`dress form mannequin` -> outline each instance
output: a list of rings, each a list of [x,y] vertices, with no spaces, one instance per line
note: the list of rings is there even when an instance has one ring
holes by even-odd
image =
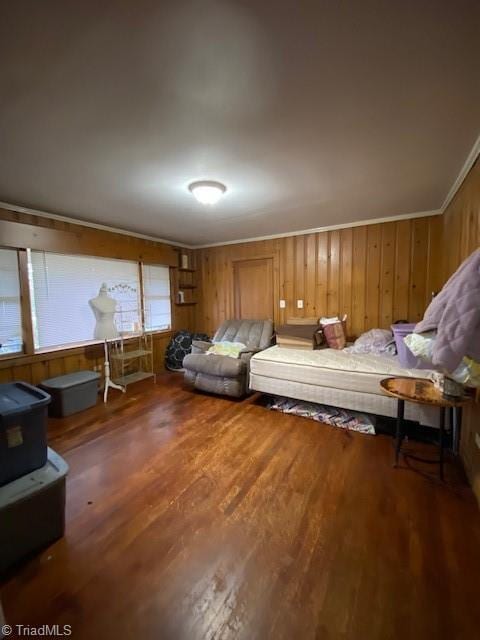
[[[125,394],[125,388],[113,382],[110,377],[110,367],[108,347],[107,341],[117,338],[119,334],[114,321],[114,316],[117,306],[117,302],[108,295],[108,288],[106,283],[102,283],[98,296],[88,301],[96,319],[96,324],[94,332],[94,339],[104,340],[104,352],[105,356],[104,367],[104,402],[107,402],[109,388],[120,390]]]
[[[117,302],[108,295],[108,289],[106,283],[102,283],[98,296],[88,301],[96,319],[96,324],[94,332],[94,339],[107,340],[118,337],[118,332],[114,320],[114,316],[117,306]]]

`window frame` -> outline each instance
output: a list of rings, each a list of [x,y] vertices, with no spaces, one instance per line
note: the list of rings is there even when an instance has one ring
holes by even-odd
[[[0,245],[0,249],[12,251],[16,253],[19,287],[20,311],[20,316],[22,343],[22,349],[13,353],[0,354],[0,361],[9,360],[23,357],[29,353],[29,349],[33,344],[33,335],[29,321],[30,317],[28,277],[26,283],[26,289],[25,287],[24,268],[27,255],[26,250],[7,246]]]
[[[20,292],[20,310],[22,333],[22,351],[8,354],[0,354],[0,362],[15,361],[15,366],[36,362],[41,358],[48,360],[61,357],[63,354],[70,355],[83,352],[85,349],[98,347],[103,344],[103,340],[94,340],[47,347],[35,350],[32,316],[32,311],[29,276],[28,271],[28,249],[1,245],[0,247],[17,252],[17,258]],[[144,292],[143,279],[143,264],[169,268],[171,325],[170,329],[144,329],[145,333],[153,335],[171,335],[174,330],[174,307],[173,303],[174,287],[171,265],[149,261],[144,263],[141,259],[131,261],[136,263],[139,276],[140,313],[141,325],[145,328]],[[123,260],[109,256],[88,255],[83,253],[75,254],[47,250],[46,253],[57,253],[62,255],[90,257],[95,258],[102,257],[113,260]],[[124,335],[123,340],[127,343],[138,338],[138,335]]]
[[[141,298],[141,309],[142,325],[146,334],[167,334],[173,332],[174,318],[174,307],[172,294],[174,295],[175,284],[172,275],[172,268],[168,265],[158,263],[139,261],[140,276]],[[167,268],[169,276],[169,289],[170,297],[169,295],[170,307],[170,328],[166,329],[146,329],[145,322],[145,300],[144,281],[143,272],[144,266],[154,266]]]

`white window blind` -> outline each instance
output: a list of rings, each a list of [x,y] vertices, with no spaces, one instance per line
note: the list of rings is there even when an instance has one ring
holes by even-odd
[[[22,352],[23,347],[21,316],[20,291],[17,251],[8,249],[0,249],[0,355]]]
[[[29,270],[34,338],[34,344],[36,349],[75,344],[94,340],[95,320],[89,301],[98,295],[102,283],[107,283],[108,295],[117,301],[117,311],[115,315],[116,328],[120,333],[135,332],[141,330],[139,269],[137,262],[82,256],[63,255],[29,250]]]
[[[156,330],[166,330],[171,328],[171,308],[170,285],[169,268],[164,266],[152,265],[143,265],[144,314],[145,322],[145,328],[147,331]]]

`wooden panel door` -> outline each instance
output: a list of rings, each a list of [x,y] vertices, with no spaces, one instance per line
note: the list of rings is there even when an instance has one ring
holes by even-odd
[[[234,261],[234,312],[235,318],[244,319],[273,319],[274,313],[273,258],[268,258]]]

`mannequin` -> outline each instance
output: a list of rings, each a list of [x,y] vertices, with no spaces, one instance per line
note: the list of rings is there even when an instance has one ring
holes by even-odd
[[[117,302],[108,295],[108,288],[106,283],[102,283],[98,296],[88,301],[96,319],[96,324],[94,332],[94,339],[99,340],[110,340],[118,337],[118,332],[114,320],[114,315],[116,311]]]
[[[104,353],[105,357],[104,366],[104,402],[107,402],[109,388],[120,390],[125,394],[125,388],[113,382],[110,377],[110,368],[108,344],[107,341],[116,339],[119,335],[114,320],[114,315],[116,311],[117,302],[108,295],[108,288],[106,283],[102,283],[98,296],[90,300],[89,304],[96,318],[96,324],[94,332],[94,339],[99,340],[104,340]]]

